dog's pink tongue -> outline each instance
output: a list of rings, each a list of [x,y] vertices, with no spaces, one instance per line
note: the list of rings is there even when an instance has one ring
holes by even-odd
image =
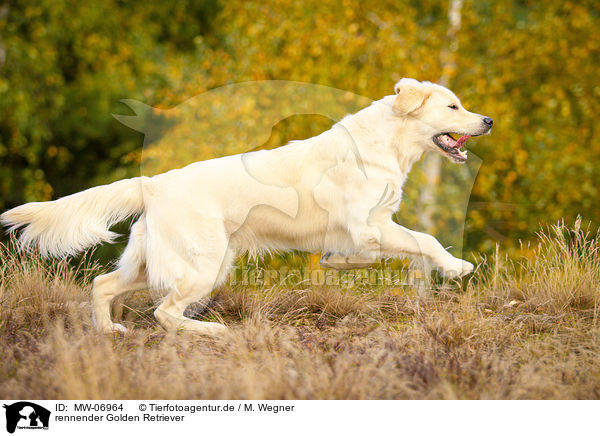
[[[466,141],[472,136],[469,135],[465,135],[463,136],[462,136],[456,141],[455,148],[459,148],[463,146]]]

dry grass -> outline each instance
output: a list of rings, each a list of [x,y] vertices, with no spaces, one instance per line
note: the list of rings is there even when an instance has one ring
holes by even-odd
[[[596,235],[559,225],[540,235],[540,244],[533,255],[513,263],[499,257],[483,262],[476,273],[462,286],[442,287],[429,299],[379,288],[339,289],[331,287],[248,289],[224,287],[216,291],[206,307],[195,308],[199,319],[220,319],[232,327],[228,337],[208,338],[183,333],[167,334],[152,319],[152,301],[142,292],[127,298],[126,322],[133,330],[124,336],[98,336],[90,325],[89,308],[90,277],[96,267],[75,271],[66,264],[19,256],[7,246],[2,249],[0,276],[0,398],[73,399],[537,399],[598,399],[600,394],[598,303],[600,299],[600,246]]]

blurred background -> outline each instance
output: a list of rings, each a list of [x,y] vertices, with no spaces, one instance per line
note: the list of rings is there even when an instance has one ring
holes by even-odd
[[[120,100],[135,99],[166,110],[214,87],[245,81],[276,79],[301,81],[334,87],[374,99],[393,93],[393,84],[403,76],[443,83],[455,91],[468,109],[495,119],[493,135],[471,141],[467,147],[480,159],[480,168],[470,168],[474,181],[466,212],[464,245],[467,252],[492,253],[498,244],[509,252],[534,236],[541,226],[563,219],[571,223],[579,213],[596,226],[599,222],[600,143],[596,117],[600,112],[600,85],[597,72],[600,64],[600,3],[596,1],[524,1],[508,0],[384,1],[326,0],[224,1],[196,0],[131,2],[114,0],[96,1],[37,0],[0,2],[0,211],[30,201],[51,200],[92,186],[139,175],[144,136],[118,122],[111,114],[133,114]],[[402,224],[440,236],[453,231],[448,224],[466,211],[444,206],[453,202],[455,186],[471,186],[470,180],[457,185],[455,167],[434,156],[420,163],[406,188],[406,202],[420,215],[402,217]],[[281,146],[288,140],[310,137],[329,127],[333,121],[320,116],[303,115],[279,122],[264,147]],[[206,149],[204,158],[214,157],[214,152]]]

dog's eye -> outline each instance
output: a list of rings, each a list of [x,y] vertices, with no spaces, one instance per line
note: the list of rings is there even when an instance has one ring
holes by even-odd
[[[449,108],[454,110],[458,110],[458,106],[454,104],[452,104],[448,106]]]

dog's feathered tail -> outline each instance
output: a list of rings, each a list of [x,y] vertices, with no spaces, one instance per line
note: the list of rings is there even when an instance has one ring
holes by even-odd
[[[108,185],[96,187],[52,201],[28,203],[9,210],[0,216],[0,221],[11,232],[23,227],[19,240],[22,249],[29,249],[36,245],[42,255],[58,257],[73,255],[101,242],[111,242],[119,235],[109,230],[112,225],[142,211],[144,206],[140,177],[118,181]]]

